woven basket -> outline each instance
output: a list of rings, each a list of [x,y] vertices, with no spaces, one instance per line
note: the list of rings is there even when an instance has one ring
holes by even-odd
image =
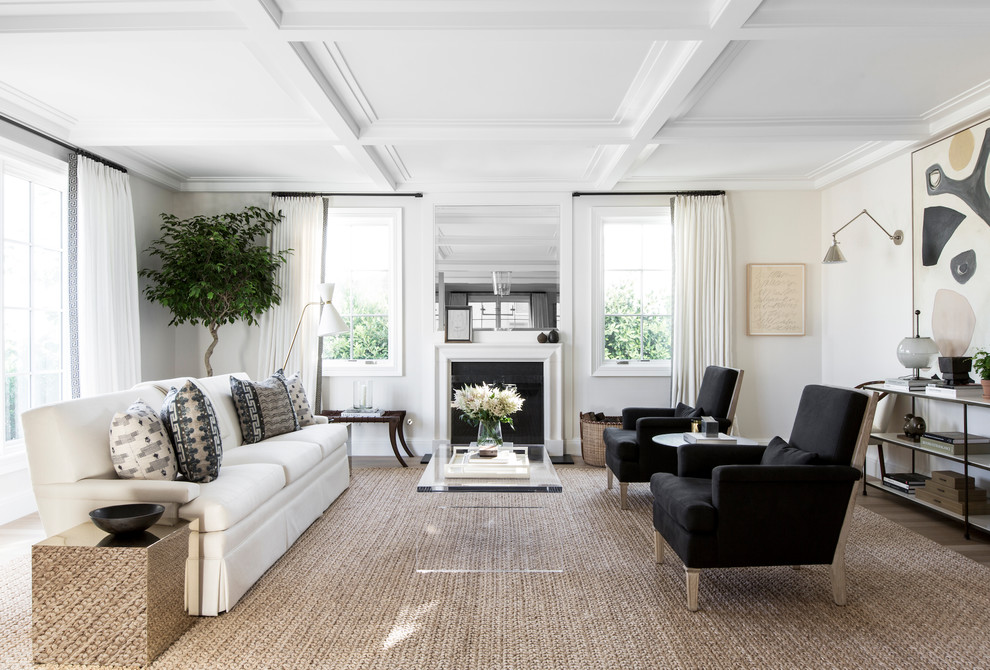
[[[621,428],[622,424],[621,416],[606,416],[590,412],[580,414],[581,424],[581,450],[582,458],[587,465],[605,467],[605,447],[603,439],[603,429],[611,427]]]

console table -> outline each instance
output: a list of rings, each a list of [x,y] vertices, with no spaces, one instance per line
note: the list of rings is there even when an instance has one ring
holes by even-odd
[[[397,436],[406,454],[410,456],[415,456],[408,447],[404,438],[403,427],[406,415],[406,410],[388,410],[383,412],[381,416],[351,416],[341,417],[343,410],[324,410],[320,414],[328,418],[331,423],[384,423],[388,424],[390,444],[396,458],[403,467],[408,467],[398,449],[396,441]],[[348,428],[348,448],[351,448],[351,439],[350,428]]]

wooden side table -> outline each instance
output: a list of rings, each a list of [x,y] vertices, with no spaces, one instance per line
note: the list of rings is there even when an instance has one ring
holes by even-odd
[[[383,412],[381,416],[363,416],[357,417],[351,416],[341,417],[343,410],[324,410],[320,414],[328,418],[330,422],[343,423],[384,423],[388,424],[390,444],[396,458],[403,467],[408,467],[398,449],[396,441],[397,436],[406,454],[411,457],[415,456],[408,447],[404,438],[403,427],[406,415],[406,410],[388,410]],[[348,442],[350,443],[350,433],[348,429]]]
[[[121,665],[148,665],[191,626],[196,619],[186,614],[184,602],[185,565],[188,555],[189,523],[184,521],[172,526],[156,525],[135,538],[115,538],[87,522],[35,544],[32,548],[32,648],[34,663]]]

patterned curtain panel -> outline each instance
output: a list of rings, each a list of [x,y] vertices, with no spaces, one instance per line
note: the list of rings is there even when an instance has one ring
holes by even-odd
[[[674,243],[674,308],[672,348],[672,401],[691,405],[695,403],[705,369],[709,365],[732,366],[732,273],[730,227],[726,196],[676,196],[673,204]]]
[[[292,249],[287,261],[277,271],[276,280],[280,288],[281,303],[268,311],[259,319],[261,331],[260,344],[259,376],[267,376],[282,367],[298,321],[307,303],[319,301],[319,285],[321,278],[324,209],[322,197],[315,196],[299,197],[273,197],[270,204],[271,211],[281,211],[284,219],[274,227],[268,245],[273,252]],[[320,316],[318,306],[312,306],[306,312],[284,373],[288,377],[299,371],[308,399],[316,399],[318,347],[316,332]],[[314,406],[314,411],[319,411],[320,406]]]
[[[70,187],[70,198],[76,193],[74,212],[70,216],[70,238],[73,227],[76,240],[75,283],[70,269],[70,287],[74,284],[76,320],[72,318],[70,301],[70,323],[77,326],[77,335],[70,339],[70,349],[76,337],[78,368],[78,395],[87,396],[127,389],[140,382],[140,328],[138,304],[137,254],[131,193],[127,174],[83,156],[75,157],[77,192]]]

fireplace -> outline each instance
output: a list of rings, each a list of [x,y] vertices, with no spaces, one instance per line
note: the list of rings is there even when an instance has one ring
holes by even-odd
[[[466,385],[486,383],[503,387],[513,383],[524,401],[522,409],[513,416],[513,427],[503,424],[503,437],[506,442],[529,445],[544,444],[543,394],[543,366],[542,362],[514,361],[466,361],[450,363],[450,394]],[[477,438],[477,428],[461,419],[459,410],[451,408],[449,419],[451,444],[467,444]]]

